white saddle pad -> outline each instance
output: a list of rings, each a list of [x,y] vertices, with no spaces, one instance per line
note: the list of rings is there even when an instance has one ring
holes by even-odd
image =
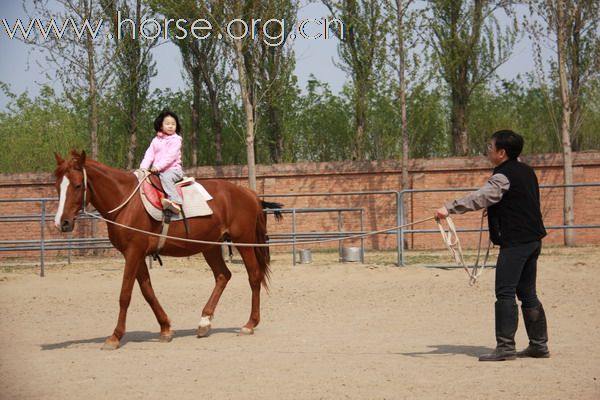
[[[183,197],[183,201],[182,208],[183,212],[187,218],[212,215],[214,213],[206,201],[208,201],[213,199],[209,192],[199,183],[194,181],[192,184],[182,187]],[[142,201],[146,210],[152,218],[158,221],[161,221],[163,217],[163,211],[150,203],[143,192],[143,185],[141,185],[139,190]],[[172,216],[171,220],[174,221],[183,219],[182,214],[176,214]],[[143,177],[137,173],[138,180]]]

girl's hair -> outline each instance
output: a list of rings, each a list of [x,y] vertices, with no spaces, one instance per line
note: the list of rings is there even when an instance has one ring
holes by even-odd
[[[173,112],[167,109],[163,109],[154,121],[154,128],[156,132],[161,131],[163,120],[168,116],[169,116],[175,119],[176,123],[176,133],[180,133],[181,127],[178,116]]]

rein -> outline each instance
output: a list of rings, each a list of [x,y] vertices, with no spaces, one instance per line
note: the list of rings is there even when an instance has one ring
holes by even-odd
[[[113,213],[118,210],[125,206],[131,199],[135,194],[144,181],[145,181],[150,174],[147,170],[144,170],[144,177],[138,184],[132,192],[126,199],[122,204],[112,210],[108,211],[109,214]],[[86,168],[82,166],[83,180],[83,189],[82,208],[82,213],[90,215],[85,211],[87,200],[87,194],[88,180]]]
[[[125,206],[131,199],[133,197],[140,187],[148,177],[150,175],[149,171],[145,170],[143,170],[144,177],[141,179],[132,192],[126,199],[124,202],[112,210],[108,211],[109,214],[111,214]],[[84,178],[85,176],[85,167],[84,169]],[[84,192],[84,196],[85,198],[85,194]],[[136,175],[137,177],[137,172]]]
[[[434,219],[434,217],[430,217],[415,221],[402,225],[391,228],[354,235],[347,236],[340,238],[335,238],[310,241],[287,241],[269,244],[265,243],[246,243],[228,242],[218,241],[220,242],[190,239],[165,235],[139,229],[115,222],[98,215],[84,211],[81,212],[87,216],[94,218],[99,219],[117,226],[137,232],[146,234],[151,236],[162,237],[166,239],[175,240],[191,243],[214,245],[221,245],[225,244],[233,246],[246,247],[268,247],[287,246],[300,243],[303,244],[317,244],[345,240],[362,238],[374,235],[393,231],[402,228],[418,224]]]

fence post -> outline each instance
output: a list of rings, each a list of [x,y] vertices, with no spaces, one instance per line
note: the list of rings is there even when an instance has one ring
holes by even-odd
[[[404,266],[404,254],[403,250],[404,236],[404,228],[401,226],[405,224],[404,217],[404,204],[403,199],[404,195],[404,191],[399,191],[401,192],[396,192],[397,204],[397,226],[399,226],[396,236],[397,238],[397,266]]]
[[[294,267],[296,264],[296,210],[294,207],[292,210],[292,235],[293,241],[292,245],[293,265]]]
[[[342,219],[342,212],[338,210],[338,220],[337,218],[338,226],[337,224],[338,230],[338,237],[341,237],[342,228],[343,224]],[[342,261],[342,253],[343,245],[342,240],[338,240],[338,260]]]
[[[45,200],[41,200],[41,214],[40,231],[41,235],[40,256],[40,278],[45,276],[44,266],[45,250],[45,223],[46,211]]]
[[[361,250],[361,263],[365,264],[364,252],[365,254],[364,247],[364,236],[361,236],[360,240],[361,246],[360,244]],[[359,212],[360,216],[360,227],[361,235],[363,235],[364,231],[363,212],[362,208]]]

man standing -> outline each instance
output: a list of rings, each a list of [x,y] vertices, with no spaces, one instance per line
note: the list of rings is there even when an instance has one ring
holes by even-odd
[[[459,214],[484,208],[488,208],[488,227],[492,242],[500,247],[496,268],[495,290],[496,298],[495,306],[496,348],[491,354],[486,354],[479,357],[479,361],[497,361],[510,360],[520,357],[548,358],[550,353],[547,344],[547,325],[543,307],[537,296],[536,285],[537,260],[541,250],[541,240],[546,234],[541,213],[538,180],[532,168],[518,160],[523,147],[523,138],[511,130],[502,130],[493,134],[488,149],[488,157],[494,166],[493,174],[482,188],[462,198],[447,203],[433,213],[437,219],[445,219],[451,213]],[[514,338],[518,324],[518,309],[515,299],[515,294],[522,303],[522,312],[529,340],[529,346],[521,352],[516,352]]]

